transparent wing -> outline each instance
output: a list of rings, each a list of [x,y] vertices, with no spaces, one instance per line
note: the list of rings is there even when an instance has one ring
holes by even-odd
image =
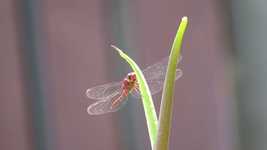
[[[96,86],[92,88],[87,89],[86,92],[87,97],[91,99],[101,100],[106,99],[109,97],[115,96],[116,95],[120,93],[121,89],[122,82],[111,82],[113,83],[109,83],[102,85]]]
[[[159,80],[164,80],[167,68],[168,62],[168,58],[170,57],[166,57],[164,58],[160,61],[152,65],[147,67],[147,68],[143,70],[144,77],[145,77],[147,81],[153,80],[157,79],[155,80],[161,79]],[[182,57],[180,57],[179,59],[179,63],[181,61]]]
[[[149,80],[148,83],[148,85],[150,89],[152,95],[153,95],[161,91],[163,88],[164,81],[166,72],[164,73],[163,74],[159,79],[157,79]],[[182,70],[180,69],[176,69],[176,73],[175,80],[178,80],[182,75]]]
[[[149,80],[147,82],[152,95],[153,95],[159,92],[163,89],[164,80],[166,72],[161,76],[159,77],[161,78],[155,79],[157,78]],[[133,90],[132,92],[131,90],[131,95],[136,98],[140,99],[141,98],[140,93],[140,91]],[[176,75],[175,80],[178,80],[182,75],[182,70],[180,69],[176,69]]]
[[[125,105],[126,101],[127,100],[125,96],[121,96],[121,98],[119,94],[116,94],[118,95],[107,97],[107,98],[96,102],[90,105],[87,109],[88,114],[93,115],[99,115],[117,111]],[[118,100],[116,105],[113,105],[113,102],[116,100]],[[117,99],[120,98],[120,100]]]

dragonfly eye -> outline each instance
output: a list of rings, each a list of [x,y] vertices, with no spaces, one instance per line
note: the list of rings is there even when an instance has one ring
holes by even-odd
[[[132,80],[132,79],[131,75],[128,75],[128,79],[131,80]]]
[[[134,81],[136,81],[136,76],[137,75],[133,74],[132,79]]]
[[[129,73],[127,77],[129,81],[136,81],[136,77],[135,73],[131,72],[132,73]]]

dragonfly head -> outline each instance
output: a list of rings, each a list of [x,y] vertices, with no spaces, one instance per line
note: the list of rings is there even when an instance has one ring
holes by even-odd
[[[125,79],[124,77],[123,84],[123,88],[128,90],[129,91],[130,91],[135,87],[137,83],[136,74],[133,72],[129,73],[128,73],[126,77]]]
[[[127,79],[131,82],[136,82],[136,74],[133,72],[129,73],[128,72]]]

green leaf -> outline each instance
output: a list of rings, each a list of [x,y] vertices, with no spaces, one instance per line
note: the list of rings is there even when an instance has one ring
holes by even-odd
[[[163,91],[161,105],[160,110],[159,123],[159,127],[155,149],[156,150],[168,150],[169,148],[169,139],[170,135],[172,118],[173,102],[174,89],[175,83],[175,79],[176,69],[178,62],[178,58],[180,58],[180,51],[184,34],[187,27],[188,22],[188,18],[187,17],[183,17],[175,37],[174,42],[172,46],[170,57],[168,64],[166,76],[165,78]]]
[[[150,90],[149,89],[148,85],[141,70],[135,62],[121,50],[115,46],[113,45],[110,46],[112,47],[119,52],[120,56],[126,60],[129,64],[135,73],[137,77],[137,80],[139,85],[139,89],[141,93],[144,110],[147,123],[148,130],[150,139],[152,149],[156,141],[157,135],[158,126],[158,122],[156,113]]]

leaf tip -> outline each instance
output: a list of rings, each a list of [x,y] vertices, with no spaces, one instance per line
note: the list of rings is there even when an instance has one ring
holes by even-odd
[[[111,44],[110,46],[114,49],[121,55],[123,53],[122,50],[121,50],[117,47],[116,46]]]
[[[182,19],[183,23],[184,21],[188,22],[188,17],[187,16],[183,16]]]

